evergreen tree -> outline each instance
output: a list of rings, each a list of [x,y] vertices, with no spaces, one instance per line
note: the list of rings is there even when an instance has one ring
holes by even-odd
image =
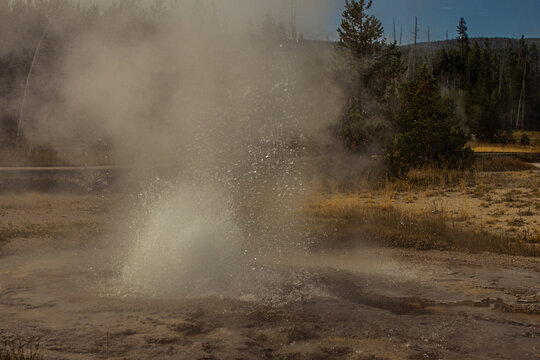
[[[343,140],[348,148],[357,151],[376,153],[380,154],[392,141],[392,135],[390,123],[392,118],[400,80],[403,72],[403,64],[400,51],[395,44],[387,44],[382,37],[384,30],[381,22],[375,17],[366,13],[372,5],[372,1],[358,0],[351,0],[346,2],[342,23],[338,32],[340,36],[338,61],[340,81],[344,86],[348,96],[347,103],[338,128],[338,134]]]
[[[522,36],[518,42],[508,41],[505,48],[493,50],[489,40],[476,41],[471,46],[466,24],[463,19],[458,26],[458,49],[443,49],[438,52],[433,64],[433,74],[460,106],[465,123],[471,131],[483,141],[498,142],[514,141],[511,131],[516,128],[532,130],[540,128],[540,96],[538,69],[539,61],[535,43],[529,45],[527,40]]]
[[[400,115],[397,122],[399,133],[395,140],[393,150],[389,157],[394,174],[402,173],[411,167],[421,167],[426,165],[445,166],[460,168],[471,166],[472,160],[472,151],[469,147],[465,147],[468,140],[467,136],[459,127],[459,122],[454,113],[448,99],[443,99],[436,80],[428,71],[425,64],[414,79],[404,85],[401,90],[402,104]]]
[[[474,115],[474,120],[475,126],[473,130],[480,140],[486,142],[495,142],[500,136],[501,128],[499,118],[498,96],[494,90],[491,94],[485,85],[479,89]]]
[[[345,10],[342,15],[343,17],[340,28],[337,30],[340,38],[340,44],[351,51],[356,56],[361,56],[373,52],[379,48],[381,44],[384,31],[381,21],[372,15],[368,15],[367,12],[372,6],[372,0],[346,0]]]
[[[469,37],[467,32],[468,30],[467,24],[464,18],[462,17],[457,28],[458,36],[457,40],[460,46],[461,54],[461,55],[464,59],[469,50]]]

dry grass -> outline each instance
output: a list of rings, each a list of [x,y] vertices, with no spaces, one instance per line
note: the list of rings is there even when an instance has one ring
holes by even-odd
[[[395,180],[391,185],[398,191],[424,190],[429,189],[438,189],[453,188],[470,184],[475,183],[476,173],[472,171],[462,171],[427,167],[420,169],[413,169],[403,178]]]
[[[380,206],[368,204],[358,196],[341,194],[337,194],[315,200],[310,207],[310,215],[316,218],[319,222],[327,224],[326,230],[335,234],[339,242],[361,241],[400,247],[412,247],[420,250],[435,249],[457,249],[475,251],[487,251],[505,254],[527,256],[540,256],[540,249],[537,245],[537,235],[526,232],[521,232],[516,229],[503,233],[497,234],[462,226],[458,223],[465,221],[471,221],[472,216],[466,209],[456,217],[450,217],[443,210],[419,213],[405,211],[394,206]]]
[[[89,239],[104,233],[108,226],[108,219],[113,200],[114,199],[91,195],[50,194],[31,192],[22,194],[6,194],[0,195],[0,243],[16,239],[45,239],[49,240],[68,239]]]
[[[41,360],[45,358],[40,354],[40,345],[39,341],[29,340],[31,341],[24,341],[18,338],[12,338],[14,339],[5,340],[3,344],[0,347],[0,360]]]
[[[366,192],[375,194],[384,193],[388,193],[390,198],[393,192],[395,194],[404,191],[416,191],[434,188],[453,188],[458,186],[474,184],[478,172],[472,171],[464,171],[433,167],[428,166],[420,169],[411,169],[405,177],[395,179],[389,181],[383,177],[367,178],[360,174],[352,180],[342,181],[331,178],[324,178],[321,183],[321,190],[326,193],[358,193],[361,195]]]
[[[475,170],[483,172],[494,172],[515,171],[519,171],[534,170],[537,168],[535,166],[519,159],[505,158],[481,158],[476,160],[475,165]]]
[[[57,223],[26,223],[14,225],[14,224],[3,225],[0,229],[0,243],[14,239],[27,239],[31,238],[50,239],[58,239],[72,237],[78,237],[83,236],[87,237],[99,235],[104,227],[104,223],[79,221],[81,222]]]
[[[429,190],[433,196],[438,196],[446,191],[464,191],[480,183],[488,176],[490,180],[490,186],[500,186],[513,185],[520,175],[508,176],[502,173],[529,171],[538,169],[533,165],[519,159],[495,158],[477,159],[473,169],[464,171],[433,167],[426,167],[418,169],[411,169],[405,177],[394,179],[391,182],[383,179],[374,180],[365,178],[360,175],[352,182],[341,183],[334,180],[324,179],[321,189],[326,193],[357,193],[361,196],[366,193],[371,195],[384,193],[387,199],[393,198],[401,192],[416,192]],[[501,176],[495,177],[489,173],[501,173]],[[411,196],[409,202],[415,201],[414,196]]]
[[[488,251],[513,255],[540,256],[540,244],[538,226],[540,222],[540,203],[538,199],[540,184],[537,171],[520,171],[529,168],[529,164],[516,160],[500,159],[481,159],[475,171],[458,171],[434,168],[415,169],[410,172],[407,177],[390,182],[386,181],[372,182],[362,179],[344,189],[339,186],[325,189],[315,197],[308,212],[321,227],[320,231],[331,236],[324,237],[334,244],[333,240],[346,242],[355,240],[422,249],[461,249],[475,251]]]
[[[474,152],[481,153],[540,153],[540,144],[526,146],[515,144],[500,144],[478,143],[469,143]]]
[[[520,210],[518,213],[519,216],[523,217],[527,217],[534,216],[535,214],[535,212],[531,211],[531,210],[530,206],[528,209],[524,210]]]
[[[82,196],[75,196],[67,194],[55,194],[53,195],[45,193],[31,192],[18,194],[10,194],[0,195],[0,209],[7,210],[41,210],[51,208],[68,207],[73,208],[85,206],[84,197]]]
[[[345,191],[339,186],[327,188],[317,195],[310,212],[322,225],[321,231],[336,232],[338,238],[346,239],[351,237],[377,239],[379,243],[406,244],[420,248],[456,248],[502,252],[502,253],[536,255],[538,250],[536,231],[540,218],[540,203],[538,199],[540,182],[536,171],[503,171],[493,172],[441,170],[436,167],[412,170],[407,177],[390,182],[369,182],[361,178],[357,184],[349,184]],[[420,222],[406,231],[395,222],[381,221],[381,218],[388,218],[387,212],[399,212],[395,217],[416,219]],[[448,234],[440,237],[439,228]],[[511,162],[511,168],[515,170],[515,162]],[[368,220],[360,221],[352,219],[364,218]],[[428,230],[431,226],[432,235]]]

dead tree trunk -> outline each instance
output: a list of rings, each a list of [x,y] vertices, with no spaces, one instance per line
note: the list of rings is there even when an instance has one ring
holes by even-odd
[[[20,109],[17,130],[17,137],[16,141],[18,146],[20,141],[20,137],[21,133],[25,107],[29,89],[30,87],[30,81],[37,58],[40,49],[43,41],[48,33],[49,28],[51,24],[51,20],[49,17],[48,23],[36,47],[34,52],[33,57],[29,71],[26,80],[23,96]]]
[[[521,93],[520,91],[520,96],[518,104],[518,110],[515,129],[518,130],[519,128],[520,118],[522,121],[522,128],[524,128],[523,122],[524,124],[525,100],[526,79],[527,71],[527,56],[525,57],[524,66],[523,79]]]

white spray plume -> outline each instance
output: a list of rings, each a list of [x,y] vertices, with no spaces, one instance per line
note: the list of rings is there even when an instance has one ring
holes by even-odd
[[[144,216],[138,220],[122,277],[128,288],[157,294],[175,289],[181,292],[196,289],[202,284],[227,283],[261,248],[304,247],[311,239],[309,226],[298,213],[309,178],[306,144],[326,141],[328,125],[334,123],[340,108],[340,92],[333,82],[328,64],[331,44],[289,42],[278,21],[263,13],[269,7],[257,6],[263,2],[236,0],[224,2],[179,1],[175,7],[156,17],[142,17],[131,7],[117,7],[109,11],[87,30],[79,33],[69,42],[60,61],[61,72],[54,83],[57,88],[59,101],[41,106],[30,137],[54,144],[62,155],[93,162],[88,149],[103,139],[113,146],[115,163],[174,164],[182,168],[177,181],[147,206]]]

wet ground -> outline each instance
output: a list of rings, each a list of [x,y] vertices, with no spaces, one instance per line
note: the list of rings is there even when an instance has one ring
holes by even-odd
[[[39,339],[45,359],[368,359],[539,359],[540,352],[540,260],[485,254],[364,248],[344,249],[311,254],[289,254],[278,259],[260,260],[254,271],[271,273],[273,281],[258,283],[257,292],[246,291],[238,296],[171,297],[167,298],[131,295],[117,290],[115,252],[104,245],[51,246],[48,242],[30,239],[5,245],[0,258],[0,338],[4,340],[17,336],[26,339]]]

